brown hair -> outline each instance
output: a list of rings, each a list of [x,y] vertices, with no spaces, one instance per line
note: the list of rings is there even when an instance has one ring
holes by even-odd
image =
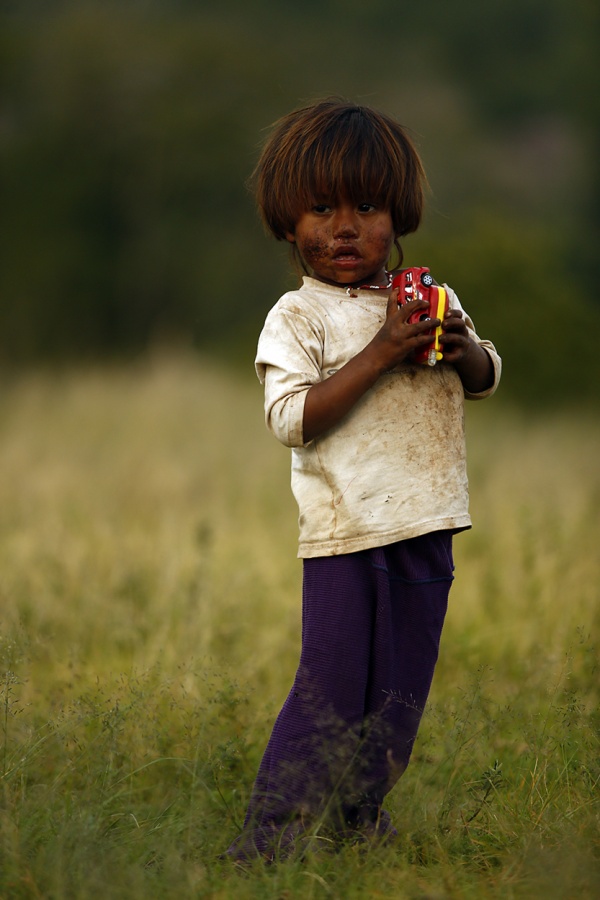
[[[381,112],[333,97],[293,111],[275,123],[250,180],[264,225],[279,240],[285,239],[287,233],[293,233],[300,215],[317,202],[345,197],[356,203],[368,201],[386,207],[391,214],[396,237],[416,231],[421,219],[426,178],[418,153],[403,127]]]

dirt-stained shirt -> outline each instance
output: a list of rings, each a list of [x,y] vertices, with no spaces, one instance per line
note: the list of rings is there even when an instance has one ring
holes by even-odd
[[[478,338],[471,319],[464,314],[469,333],[491,356],[495,374],[493,386],[481,394],[466,393],[454,366],[441,362],[434,366],[404,363],[382,376],[341,421],[329,430],[306,444],[303,439],[303,413],[306,396],[312,385],[332,376],[371,341],[384,322],[389,291],[361,290],[352,292],[305,276],[301,289],[284,294],[268,315],[258,343],[256,362],[257,375],[265,387],[265,414],[267,426],[282,443],[292,448],[292,489],[299,508],[299,558],[344,554],[383,545],[437,530],[470,528],[464,425],[464,398],[481,399],[496,391],[502,363],[492,343]],[[451,308],[462,309],[456,294],[445,284]]]

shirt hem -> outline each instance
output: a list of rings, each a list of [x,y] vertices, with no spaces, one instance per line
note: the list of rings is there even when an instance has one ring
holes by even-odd
[[[423,522],[382,534],[376,534],[362,535],[352,538],[313,542],[303,541],[299,542],[298,558],[310,558],[342,555],[388,545],[400,541],[420,536],[431,532],[445,530],[461,531],[470,528],[472,524],[470,515],[458,517],[452,517]]]

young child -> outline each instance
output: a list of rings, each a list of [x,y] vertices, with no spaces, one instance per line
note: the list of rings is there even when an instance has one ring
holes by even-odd
[[[270,312],[259,340],[256,369],[265,387],[266,425],[292,452],[292,488],[299,507],[299,555],[303,560],[302,652],[295,681],[275,724],[255,781],[243,831],[226,853],[237,861],[260,855],[270,861],[319,834],[387,839],[397,833],[381,803],[407,766],[431,684],[453,575],[452,535],[470,526],[463,423],[463,400],[491,396],[499,381],[501,362],[492,344],[479,338],[453,291],[445,285],[451,304],[443,322],[443,361],[432,367],[413,362],[414,353],[431,341],[428,332],[439,320],[409,324],[410,314],[428,306],[422,299],[400,306],[387,265],[395,245],[402,261],[399,238],[416,230],[421,220],[425,176],[418,154],[403,128],[385,114],[333,98],[294,111],[276,123],[253,176],[262,219],[275,237],[290,243],[306,274],[300,289],[285,294]]]

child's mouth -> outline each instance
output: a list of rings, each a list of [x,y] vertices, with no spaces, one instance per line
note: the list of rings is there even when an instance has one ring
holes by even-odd
[[[360,261],[361,257],[355,248],[349,247],[343,247],[345,248],[340,248],[334,253],[333,258],[336,264],[344,265],[345,264],[354,264]]]

